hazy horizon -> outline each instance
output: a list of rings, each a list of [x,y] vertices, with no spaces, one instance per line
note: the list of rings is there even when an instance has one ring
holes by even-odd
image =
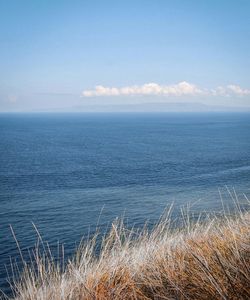
[[[63,107],[51,109],[39,108],[33,110],[23,109],[10,111],[10,110],[3,111],[5,110],[0,111],[0,115],[2,113],[68,113],[66,112],[73,113],[221,113],[250,113],[250,107],[243,107],[212,105],[208,105],[196,103],[177,103],[151,103],[135,104],[105,105],[101,106],[91,105],[71,107]]]

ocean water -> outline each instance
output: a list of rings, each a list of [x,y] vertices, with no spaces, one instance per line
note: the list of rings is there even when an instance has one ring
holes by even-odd
[[[44,239],[54,248],[59,241],[64,244],[67,255],[71,255],[82,237],[95,231],[98,220],[100,228],[106,228],[115,217],[124,215],[128,223],[141,226],[147,221],[154,223],[166,207],[173,202],[177,208],[195,202],[194,209],[198,212],[204,210],[221,210],[221,204],[218,190],[222,192],[225,204],[230,205],[231,200],[226,190],[226,186],[232,191],[233,187],[241,198],[244,194],[250,198],[250,114],[244,113],[183,114],[171,113],[145,114],[61,114],[43,113],[39,114],[0,114],[0,286],[4,291],[9,292],[5,266],[9,267],[9,256],[18,257],[17,247],[8,225],[11,224],[22,249],[28,249],[33,246],[36,240],[36,234],[31,222],[35,223]]]

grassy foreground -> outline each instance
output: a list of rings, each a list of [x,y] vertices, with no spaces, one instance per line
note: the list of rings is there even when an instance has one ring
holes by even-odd
[[[126,230],[121,222],[115,222],[109,234],[103,239],[102,248],[99,256],[95,257],[96,238],[81,246],[74,258],[69,261],[63,270],[58,264],[54,263],[52,258],[36,253],[36,265],[26,267],[21,281],[15,282],[13,286],[15,294],[15,299],[26,300],[58,300],[66,299],[71,300],[114,299],[118,300],[131,299],[225,299],[250,299],[250,214],[238,212],[236,216],[219,218],[215,217],[210,218],[205,223],[199,222],[191,225],[187,222],[183,229],[170,229],[171,225],[168,218],[162,220],[155,226],[154,230],[149,232],[145,229],[140,233]]]

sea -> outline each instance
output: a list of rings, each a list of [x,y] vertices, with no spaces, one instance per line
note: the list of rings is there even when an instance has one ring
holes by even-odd
[[[38,237],[32,222],[36,225],[44,241],[54,249],[60,244],[64,245],[65,257],[72,255],[81,240],[92,235],[97,227],[105,231],[116,217],[123,217],[127,225],[141,228],[147,221],[150,226],[158,220],[166,208],[173,204],[173,214],[178,217],[182,208],[188,207],[195,213],[214,211],[221,211],[223,207],[233,206],[236,198],[243,202],[250,198],[250,113],[1,113],[0,118],[0,287],[6,294],[10,293],[7,274],[11,273],[10,260],[18,261],[20,257],[15,239],[24,253],[35,245]],[[14,239],[10,225],[15,233]]]

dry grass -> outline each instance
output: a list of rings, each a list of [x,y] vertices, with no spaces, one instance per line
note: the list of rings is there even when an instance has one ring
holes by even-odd
[[[141,299],[225,299],[250,299],[250,213],[237,212],[237,216],[218,218],[214,216],[204,223],[198,222],[192,225],[188,224],[182,229],[170,229],[169,218],[162,219],[155,227],[153,231],[144,230],[140,233],[126,230],[121,222],[114,222],[111,230],[107,236],[103,238],[102,249],[99,256],[95,257],[96,237],[79,248],[75,257],[68,262],[63,270],[58,264],[53,262],[53,258],[35,252],[36,262],[32,267],[26,266],[22,279],[14,283],[13,287],[15,294],[15,299],[22,300],[56,300],[69,299],[76,300]]]

